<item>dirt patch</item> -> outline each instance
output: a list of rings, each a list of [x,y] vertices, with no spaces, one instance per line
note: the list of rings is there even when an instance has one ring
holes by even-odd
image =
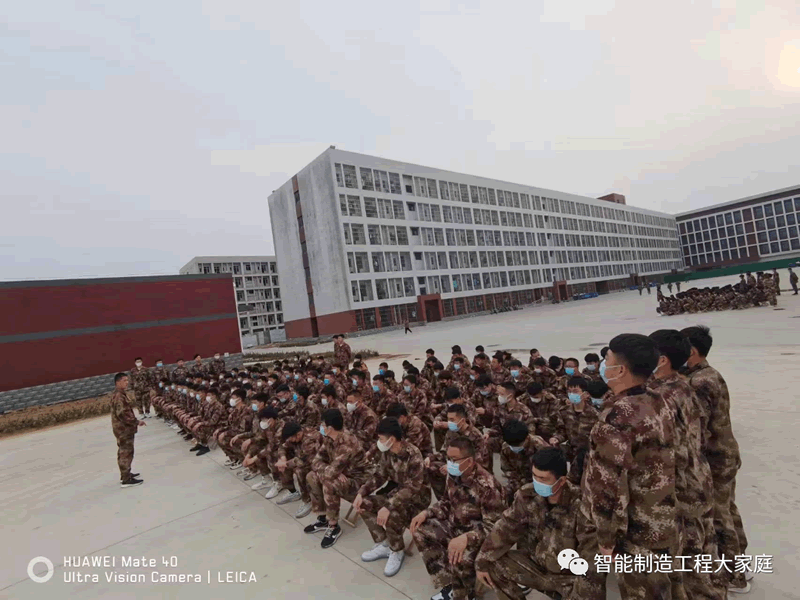
[[[36,430],[66,423],[95,417],[110,413],[110,403],[111,393],[102,396],[46,406],[35,406],[0,415],[0,438],[29,431]]]
[[[259,362],[266,362],[278,360],[288,360],[293,361],[296,356],[306,358],[312,355],[306,351],[300,351],[298,352],[269,352],[247,353],[244,356],[244,361],[248,364],[253,364]],[[361,354],[364,359],[373,358],[379,356],[379,352],[372,349],[352,349],[353,355]],[[331,359],[335,356],[332,351],[320,353],[313,353],[313,356],[321,356],[327,359]]]

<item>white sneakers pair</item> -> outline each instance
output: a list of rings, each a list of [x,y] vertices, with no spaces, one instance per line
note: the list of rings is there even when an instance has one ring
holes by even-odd
[[[389,548],[388,541],[384,541],[375,545],[372,549],[367,551],[362,554],[361,558],[363,562],[373,562],[382,559],[387,558],[388,560],[384,570],[385,577],[391,577],[397,574],[401,568],[404,560],[404,551],[394,552]]]
[[[265,487],[273,485],[273,481],[270,475],[265,476],[261,476],[260,480],[251,486],[251,490],[257,490],[265,488]]]

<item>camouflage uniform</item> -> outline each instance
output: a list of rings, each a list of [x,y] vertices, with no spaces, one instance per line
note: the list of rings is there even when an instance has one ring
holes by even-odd
[[[431,433],[427,426],[423,423],[421,419],[415,416],[409,416],[407,424],[403,428],[404,440],[417,447],[425,459],[433,454],[433,448],[431,438]]]
[[[511,379],[510,371],[503,367],[498,368],[500,369],[492,368],[489,369],[488,373],[494,385],[499,385]]]
[[[309,428],[314,429],[318,428],[321,422],[321,413],[315,404],[307,399],[303,399],[299,396],[297,402],[291,399],[282,405],[283,409],[280,412],[280,417],[284,422],[289,421],[296,421],[303,428]]]
[[[368,451],[372,449],[376,438],[376,431],[379,419],[375,412],[366,405],[361,402],[353,412],[345,411],[344,416],[344,423],[345,429],[354,435],[360,441],[364,451]]]
[[[605,576],[596,572],[594,557],[599,547],[610,548],[620,554],[647,556],[665,554],[675,557],[679,550],[678,521],[675,492],[675,437],[674,412],[661,395],[637,386],[617,395],[612,404],[604,410],[590,435],[590,447],[582,483],[583,500],[581,508],[583,516],[578,533],[579,543],[578,552],[589,564],[589,572],[576,583],[573,595],[582,600],[605,598]],[[623,598],[671,598],[672,583],[668,573],[622,573],[617,576]]]
[[[535,428],[534,433],[549,441],[557,432],[564,429],[560,410],[565,402],[548,391],[542,391],[540,398],[533,398],[527,393],[518,399],[522,402],[531,410],[532,418]]]
[[[189,376],[194,377],[204,377],[207,372],[207,367],[203,364],[201,359],[200,363],[194,360],[188,370]]]
[[[535,429],[535,424],[530,409],[524,404],[515,399],[514,401],[501,405],[498,402],[498,408],[494,414],[491,426],[487,432],[487,446],[490,452],[499,452],[503,443],[502,432],[503,425],[511,420],[517,420],[526,424],[531,432],[533,433]]]
[[[214,435],[220,447],[230,460],[239,460],[239,458],[230,444],[232,438],[241,433],[250,431],[252,426],[253,412],[251,406],[245,403],[239,403],[241,404],[229,412],[226,425],[216,431]]]
[[[311,497],[307,479],[312,467],[312,463],[322,445],[324,438],[318,429],[305,429],[302,439],[299,443],[284,442],[279,451],[281,457],[286,458],[286,467],[281,475],[281,482],[288,488],[288,483],[295,474],[296,479],[303,503],[311,503]]]
[[[111,398],[111,414],[112,430],[117,441],[118,449],[117,461],[123,483],[131,477],[131,466],[134,454],[134,440],[138,427],[138,421],[128,398],[124,391],[116,389]]]
[[[569,480],[576,484],[580,484],[585,456],[589,449],[589,438],[593,428],[599,417],[599,412],[590,402],[584,402],[584,409],[579,412],[571,402],[567,402],[560,411],[563,428],[556,433],[554,437],[567,444],[566,453],[567,458],[570,463]]]
[[[692,388],[682,376],[676,374],[664,379],[651,378],[648,387],[663,396],[675,411],[676,437],[676,500],[682,527],[680,556],[710,555],[714,561],[718,559],[713,521],[713,481],[708,463],[702,452],[702,436],[705,419],[698,399]],[[672,573],[673,582],[681,583],[688,598],[707,600],[726,600],[726,583],[720,576],[693,570],[688,572]],[[673,599],[680,598],[679,594],[673,593]]]
[[[289,483],[289,477],[280,472],[276,466],[277,460],[282,456],[283,448],[281,439],[283,423],[280,419],[273,419],[273,423],[266,429],[261,431],[261,435],[257,437],[254,443],[254,447],[248,449],[248,453],[256,455],[256,467],[260,474],[265,476],[269,474],[276,480],[280,480],[282,484]],[[285,455],[290,459],[291,455]]]
[[[172,382],[177,383],[186,379],[188,375],[188,369],[184,366],[178,366],[171,372],[170,378]]]
[[[555,371],[554,371],[547,366],[542,366],[540,367],[536,366],[531,374],[532,380],[542,385],[547,390],[553,387],[558,377]]]
[[[535,434],[529,434],[522,445],[522,451],[515,453],[505,441],[500,450],[500,468],[507,481],[505,488],[507,497],[509,501],[524,484],[532,483],[532,457],[539,450],[550,446],[545,440]]]
[[[739,512],[735,502],[735,475],[742,464],[738,444],[733,433],[730,415],[730,399],[727,386],[721,374],[704,360],[686,371],[688,379],[708,417],[704,439],[703,451],[710,466],[714,489],[714,525],[718,539],[719,554],[731,559],[735,556],[744,554],[748,544]],[[744,573],[732,573],[729,582],[735,587],[745,587]]]
[[[413,537],[423,557],[426,569],[438,589],[452,584],[452,600],[467,600],[475,597],[475,573],[474,560],[488,533],[501,515],[504,505],[502,489],[492,474],[477,464],[470,473],[455,478],[448,476],[445,491],[440,501],[428,509],[426,521],[415,531]],[[468,543],[461,562],[456,565],[449,564],[447,547],[450,541],[463,534],[467,536]]]
[[[596,370],[592,371],[587,368],[585,368],[581,371],[581,375],[590,381],[601,381],[602,379],[599,373],[599,370],[595,369]]]
[[[401,403],[405,406],[409,416],[416,416],[429,426],[432,424],[432,417],[430,411],[427,395],[420,388],[415,386],[410,392],[401,391],[397,397],[397,401]]]
[[[209,364],[207,369],[207,373],[211,375],[218,375],[225,372],[225,367],[226,367],[224,359],[220,358],[221,359],[213,359]]]
[[[576,532],[577,516],[580,512],[581,495],[578,487],[566,481],[561,491],[558,503],[553,505],[535,492],[532,484],[527,484],[516,493],[512,504],[502,515],[486,538],[476,559],[476,570],[488,572],[497,589],[499,600],[524,600],[524,595],[519,586],[524,585],[546,593],[556,593],[567,599],[577,577],[562,569],[557,560],[558,554],[565,549],[574,549],[577,545]],[[515,543],[518,549],[511,550]]]
[[[381,392],[372,392],[371,401],[370,405],[378,416],[381,417],[386,413],[388,406],[397,402],[397,398],[387,387]]]
[[[352,351],[350,347],[344,340],[341,344],[334,344],[334,358],[336,363],[340,363],[344,365],[346,369],[349,369],[349,366],[352,361]]]
[[[458,437],[466,437],[471,440],[474,446],[476,462],[491,473],[492,469],[492,454],[486,447],[484,437],[478,429],[467,423],[466,428],[459,431],[447,430],[441,450],[430,457],[428,472],[429,481],[438,499],[442,498],[445,492],[446,481],[447,475],[441,473],[442,468],[446,466],[446,451],[451,441]]]
[[[423,458],[418,448],[403,440],[395,443],[401,444],[401,449],[396,455],[393,451],[381,452],[376,468],[372,474],[362,485],[358,492],[363,498],[360,513],[376,544],[388,540],[390,549],[396,553],[404,550],[403,534],[413,518],[431,503],[431,491],[426,480]],[[391,511],[386,524],[382,527],[377,524],[377,512],[384,507]],[[372,494],[382,486],[389,482],[397,485],[385,493]]]
[[[227,416],[226,407],[218,401],[207,403],[203,411],[203,419],[191,428],[193,434],[202,445],[208,445],[209,439],[212,434],[217,428],[223,424]]]
[[[151,392],[153,387],[153,380],[151,371],[144,367],[133,367],[130,372],[130,384],[134,392],[135,404],[140,414],[150,413]]]
[[[467,371],[471,368],[471,364],[469,359],[465,355],[461,354],[455,354],[451,356],[451,359],[446,368],[447,370],[454,371],[453,366],[454,368],[455,360],[458,356],[463,359],[462,369]]]
[[[320,449],[312,462],[312,469],[306,476],[314,514],[326,514],[329,522],[338,522],[341,499],[352,502],[361,486],[369,475],[371,468],[367,461],[363,446],[357,437],[349,431],[340,431],[336,440],[329,436],[324,436]],[[344,481],[339,477],[343,475]]]

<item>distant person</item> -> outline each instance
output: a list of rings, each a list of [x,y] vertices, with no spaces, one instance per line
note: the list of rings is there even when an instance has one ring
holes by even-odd
[[[341,334],[337,334],[334,338],[334,356],[335,362],[343,364],[346,370],[348,369],[353,359],[353,354],[350,346],[344,340],[344,336]]]
[[[781,294],[780,287],[780,277],[778,273],[776,268],[774,268],[773,271],[773,283],[775,287],[776,292],[776,296]]]
[[[798,275],[790,268],[788,268],[790,275],[789,280],[792,287],[794,291],[794,295],[798,295]]]
[[[137,478],[139,474],[131,474],[131,466],[134,454],[134,438],[139,426],[146,426],[145,420],[137,420],[132,407],[126,393],[130,377],[125,373],[117,373],[114,379],[115,390],[111,398],[111,414],[112,430],[117,441],[118,449],[117,459],[121,478],[121,487],[126,488],[142,484],[143,480]]]
[[[147,368],[143,366],[143,359],[136,356],[134,368],[131,369],[129,378],[134,392],[136,406],[142,419],[151,417],[151,391],[154,396],[153,388],[156,386],[151,371]]]
[[[680,293],[681,289],[680,285],[680,281],[676,282],[676,288],[678,293]]]
[[[405,326],[405,334],[411,333],[412,331],[409,325],[409,321],[407,320],[406,319]]]
[[[672,294],[672,284],[671,282],[667,284],[668,289],[670,294]]]

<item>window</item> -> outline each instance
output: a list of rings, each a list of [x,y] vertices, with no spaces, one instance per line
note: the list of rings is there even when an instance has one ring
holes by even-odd
[[[449,189],[448,183],[440,180],[439,185],[440,198],[443,200],[450,200]]]
[[[460,193],[460,197],[462,202],[467,203],[470,201],[469,198],[469,189],[467,185],[465,184],[460,184],[459,187]]]
[[[442,217],[444,222],[447,223],[452,223],[453,219],[451,207],[447,206],[443,206],[442,209]]]
[[[469,190],[471,201],[472,203],[476,204],[480,203],[478,190],[477,186],[469,186]]]
[[[364,226],[360,224],[351,224],[352,238],[352,243],[355,245],[366,245],[366,239],[364,230]]]
[[[403,175],[403,183],[405,190],[407,194],[414,195],[413,180],[411,176],[407,175]]]
[[[346,223],[343,224],[344,234],[345,244],[348,245],[352,244],[352,240],[350,231],[350,224]]]
[[[337,185],[339,187],[344,187],[344,181],[342,173],[342,165],[336,162],[335,167],[335,173]]]
[[[436,181],[432,179],[427,179],[427,185],[428,197],[437,199],[438,198]]]
[[[393,219],[393,211],[392,204],[390,200],[382,199],[378,199],[378,213],[380,218],[385,219]]]
[[[440,222],[442,221],[441,216],[440,207],[437,205],[430,205],[430,208],[432,221],[436,222]]]
[[[372,170],[367,168],[362,167],[360,168],[362,184],[362,189],[367,190],[374,191],[375,189],[372,174]]]
[[[361,201],[359,196],[354,196],[348,195],[347,199],[349,214],[351,216],[362,217],[361,206]]]
[[[408,234],[406,226],[396,226],[397,244],[402,245],[404,246],[409,245]]]
[[[401,194],[401,187],[400,178],[397,173],[389,173],[389,179],[390,183],[391,193],[396,194]]]
[[[378,300],[384,300],[389,298],[388,284],[386,279],[379,279],[375,281],[376,291]]]
[[[373,272],[377,273],[381,273],[386,271],[386,266],[383,253],[372,253],[372,262]]]
[[[378,216],[376,198],[372,198],[364,197],[364,206],[365,216],[369,218],[377,218]]]
[[[368,254],[365,252],[355,252],[354,255],[354,264],[356,273],[369,273],[370,271],[368,258]]]
[[[374,300],[372,285],[372,280],[362,280],[358,282],[360,296],[362,301],[370,301]]]
[[[375,170],[374,173],[374,179],[375,187],[376,191],[381,191],[385,193],[389,193],[390,191],[388,176],[387,172]]]
[[[381,239],[380,230],[380,225],[368,225],[368,233],[369,243],[372,245],[382,245]]]
[[[404,220],[405,216],[403,208],[403,202],[395,199],[392,203],[394,215],[394,218],[398,220]]]
[[[358,183],[356,170],[355,166],[349,165],[343,165],[344,181],[345,187],[354,189],[358,189]]]
[[[422,197],[428,197],[427,190],[426,180],[424,178],[414,177],[414,187],[416,195]]]
[[[348,207],[346,197],[344,194],[340,194],[339,197],[341,215],[344,216],[348,216]]]
[[[472,210],[469,208],[463,208],[463,222],[466,224],[471,224],[473,223],[472,216]],[[461,221],[456,221],[459,222]]]
[[[434,233],[435,245],[440,246],[444,246],[445,244],[444,238],[443,231],[441,228],[436,228],[435,230],[434,228]]]

